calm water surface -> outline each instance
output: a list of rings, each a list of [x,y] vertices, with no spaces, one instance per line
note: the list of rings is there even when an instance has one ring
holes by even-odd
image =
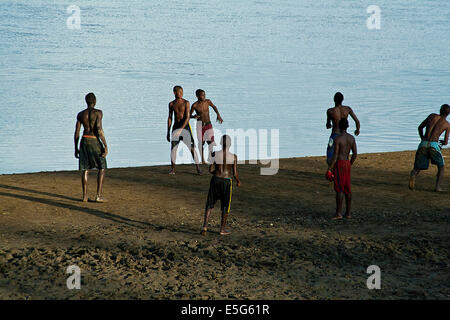
[[[84,106],[84,94],[93,91],[97,96],[97,107],[104,111],[104,127],[110,150],[108,167],[142,166],[169,163],[169,144],[165,140],[168,102],[173,98],[172,87],[177,84],[184,86],[185,98],[194,103],[194,91],[201,87],[218,107],[225,122],[215,126],[223,132],[227,129],[280,129],[280,157],[324,155],[329,133],[325,128],[325,110],[332,105],[333,93],[343,91],[346,104],[352,107],[361,120],[361,134],[358,140],[360,153],[415,149],[418,143],[417,126],[429,113],[438,111],[441,104],[450,102],[450,2],[446,0],[414,1],[303,1],[295,0],[273,1],[161,1],[102,0],[98,1],[1,0],[0,9],[0,97],[2,103],[0,117],[0,173],[12,173],[77,169],[78,164],[73,155],[73,136],[76,115]],[[73,3],[81,8],[81,30],[69,30],[66,25],[68,14],[65,9]],[[381,30],[367,30],[367,6],[375,4],[381,8]]]

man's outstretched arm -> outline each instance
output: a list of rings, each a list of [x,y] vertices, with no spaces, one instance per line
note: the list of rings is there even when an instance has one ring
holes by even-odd
[[[209,100],[209,106],[211,106],[217,115],[217,120],[219,123],[223,123],[223,119],[221,117],[217,107],[213,104],[211,100]]]
[[[81,126],[81,122],[77,119],[74,136],[75,155],[76,158],[79,158],[79,147],[78,149],[79,134]]]
[[[360,131],[360,122],[356,115],[354,113],[352,109],[350,107],[350,111],[349,114],[355,122],[356,127],[355,134],[357,136],[359,135]]]

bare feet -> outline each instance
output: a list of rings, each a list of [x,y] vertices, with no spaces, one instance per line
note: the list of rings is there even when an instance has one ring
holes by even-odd
[[[411,175],[410,174],[409,184],[409,188],[410,190],[414,190],[415,188],[415,176]]]
[[[102,203],[107,202],[103,197],[97,196],[96,195],[95,202],[100,203]]]
[[[231,233],[231,232],[226,230],[222,230],[221,232],[220,230],[220,235],[230,235]]]
[[[332,220],[339,220],[343,218],[342,215],[338,215],[334,217],[333,216]]]
[[[82,199],[82,202],[88,202],[88,198],[86,197]]]

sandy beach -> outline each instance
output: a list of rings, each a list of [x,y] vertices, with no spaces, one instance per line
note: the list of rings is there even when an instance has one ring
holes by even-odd
[[[326,166],[324,157],[281,159],[278,175],[261,177],[258,165],[238,165],[242,188],[234,188],[229,222],[230,236],[219,236],[220,211],[216,208],[212,214],[209,232],[204,238],[200,234],[204,206],[209,185],[210,175],[197,176],[193,165],[178,166],[177,176],[168,176],[169,166],[110,169],[107,173],[104,190],[107,203],[82,203],[80,174],[76,171],[7,175],[0,175],[0,299],[419,299],[450,299],[450,281],[450,171],[446,173],[442,193],[433,193],[436,170],[434,166],[419,175],[414,193],[408,189],[408,175],[414,161],[414,151],[360,155],[352,171],[353,216],[351,220],[331,221],[335,207],[334,190],[324,178]],[[68,290],[66,286],[66,267],[76,265],[81,268],[82,290]],[[381,269],[381,290],[368,290],[366,268],[377,264]],[[95,196],[96,176],[93,171],[90,176],[89,195],[92,200]],[[450,159],[450,149],[444,149],[446,160]]]

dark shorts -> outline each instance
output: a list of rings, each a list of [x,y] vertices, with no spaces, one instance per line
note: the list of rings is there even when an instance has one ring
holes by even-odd
[[[232,194],[232,180],[229,178],[222,178],[214,176],[211,179],[210,186],[206,203],[206,209],[214,208],[215,203],[219,200],[221,201],[221,210],[229,213],[230,209]]]
[[[415,158],[414,169],[419,170],[426,170],[429,168],[429,164],[430,160],[433,165],[437,165],[439,168],[444,167],[444,161],[439,144],[435,142],[422,141],[419,146]]]
[[[348,160],[338,160],[335,165],[333,170],[334,178],[334,188],[337,193],[343,193],[347,195],[351,194],[351,162]]]
[[[334,154],[335,148],[335,139],[340,135],[337,133],[332,133],[329,140],[327,147],[327,163],[330,165]]]
[[[80,142],[79,165],[79,170],[104,169],[108,168],[107,167],[106,159],[100,156],[104,151],[104,147],[98,138],[89,138],[83,137]]]
[[[171,147],[172,149],[178,145],[180,141],[183,141],[186,145],[187,146],[191,148],[195,148],[195,145],[193,136],[191,128],[189,124],[189,122],[184,129],[179,136],[180,137],[175,137],[173,136],[175,131],[180,130],[182,129],[178,129],[182,126],[178,125],[174,125],[172,131]]]

